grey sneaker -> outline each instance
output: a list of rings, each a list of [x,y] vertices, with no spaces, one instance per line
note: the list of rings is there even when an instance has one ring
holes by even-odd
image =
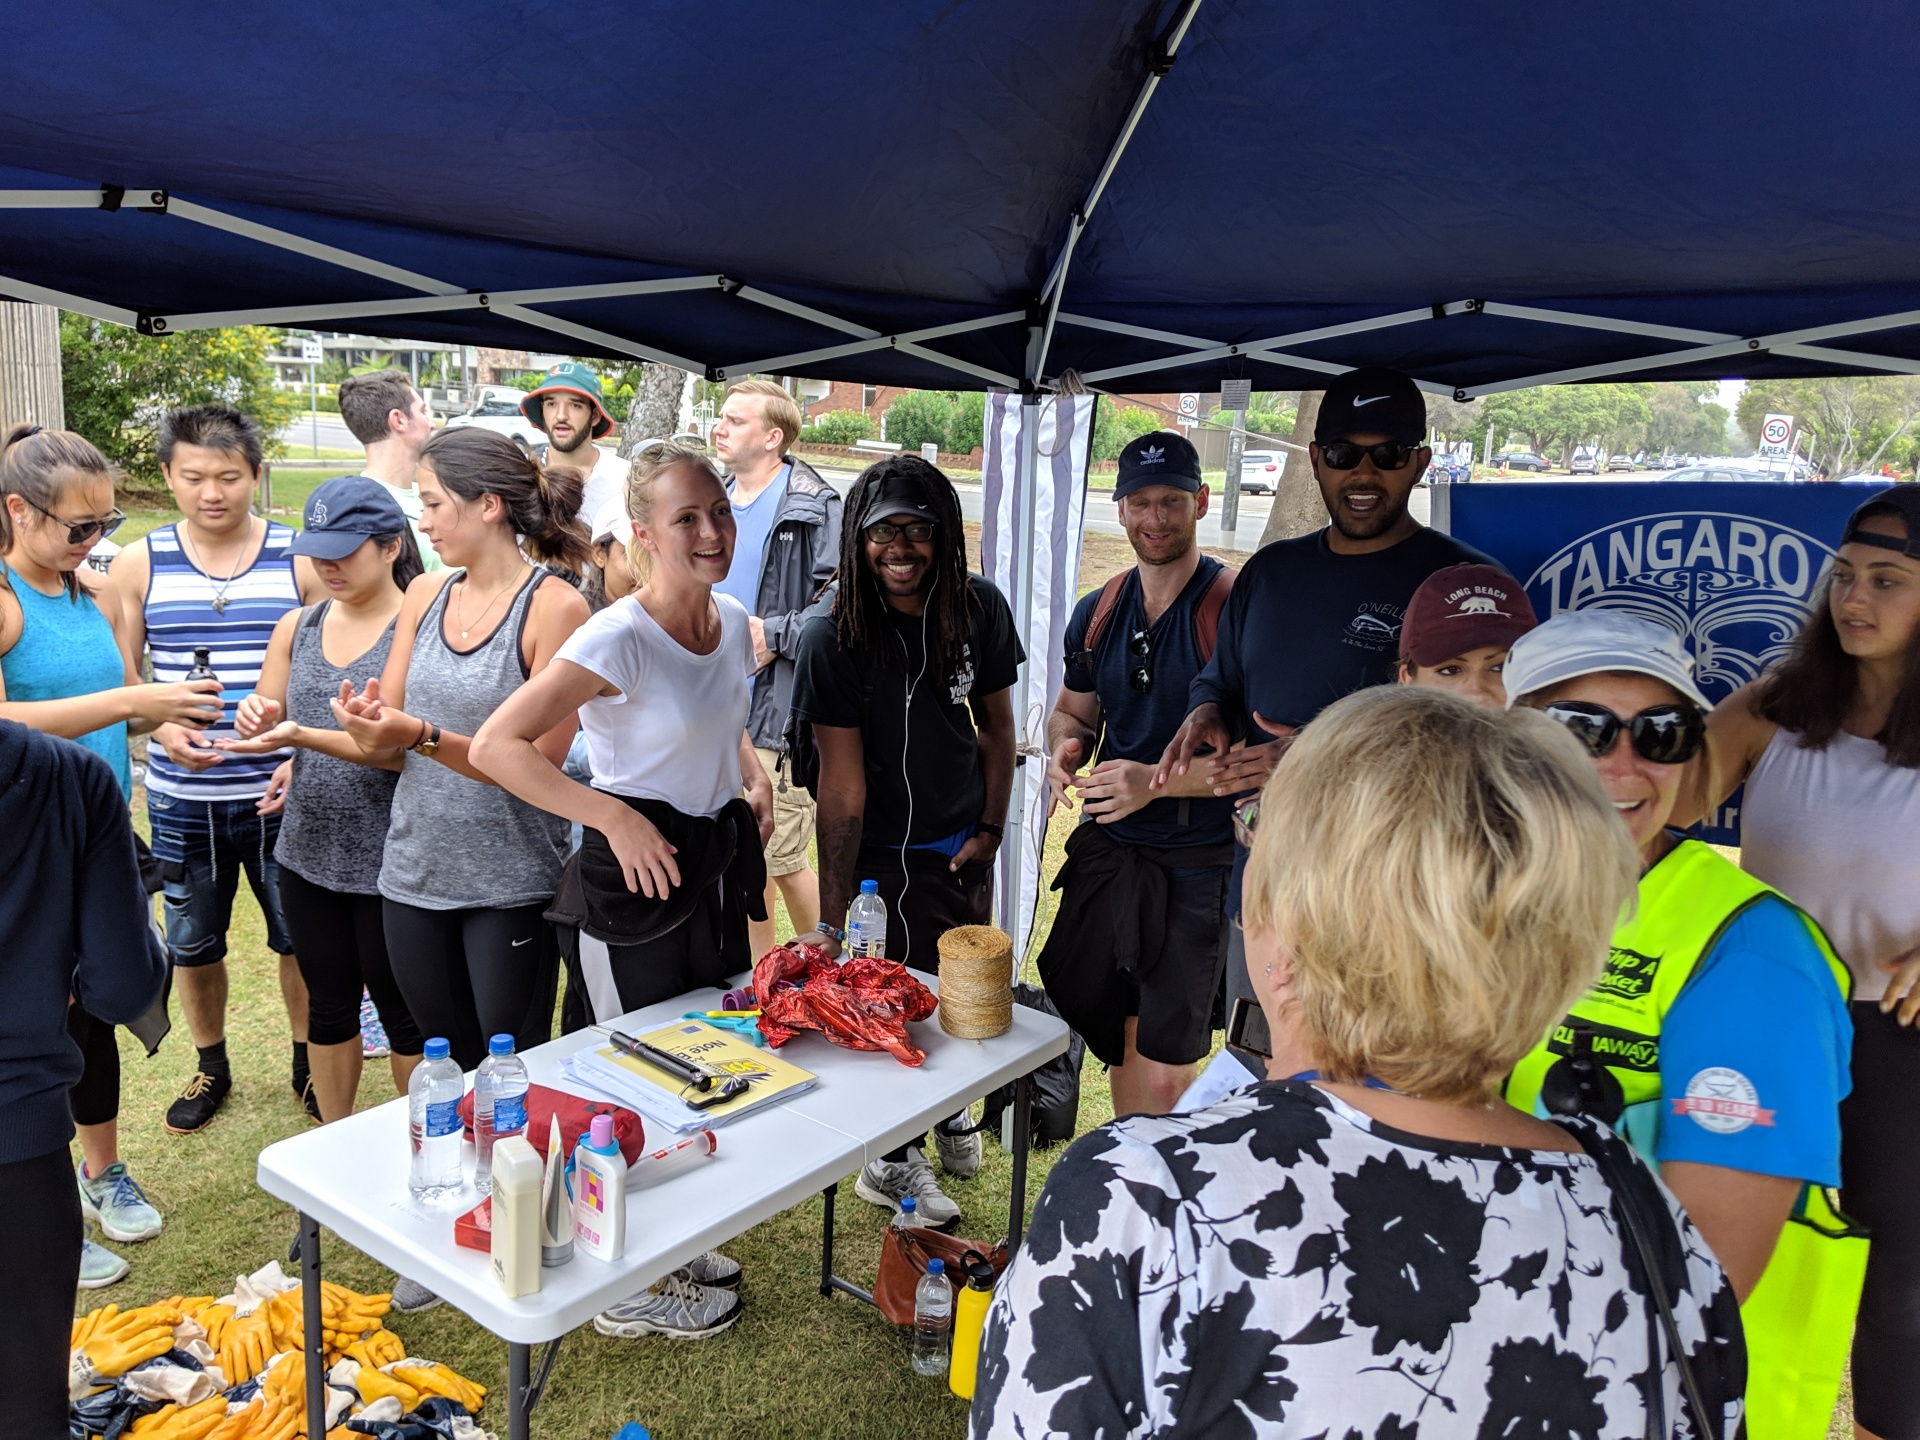
[[[949,1122],[942,1122],[933,1129],[936,1150],[943,1172],[958,1179],[970,1179],[978,1173],[983,1160],[983,1142],[980,1132],[957,1135],[949,1134],[945,1127]],[[971,1117],[966,1111],[952,1118],[962,1124],[972,1124]]]
[[[88,1238],[83,1245],[78,1282],[79,1289],[98,1289],[117,1283],[129,1273],[130,1265],[126,1260]]]
[[[940,1190],[924,1154],[916,1149],[910,1149],[905,1161],[893,1162],[879,1160],[868,1162],[856,1180],[855,1193],[859,1198],[898,1213],[900,1200],[907,1195],[914,1196],[921,1225],[935,1229],[949,1231],[960,1219],[960,1207]]]
[[[391,1305],[394,1310],[404,1313],[417,1313],[434,1308],[443,1303],[442,1298],[422,1285],[404,1277],[397,1277],[391,1292]]]
[[[91,1221],[97,1222],[108,1239],[121,1242],[136,1243],[152,1239],[161,1233],[163,1226],[162,1216],[149,1201],[123,1161],[111,1165],[97,1177],[89,1177],[83,1161],[75,1172],[84,1216]]]
[[[666,1276],[654,1286],[602,1311],[592,1322],[599,1333],[624,1340],[654,1333],[680,1339],[705,1339],[720,1333],[736,1323],[742,1308],[741,1296],[731,1290],[705,1286],[686,1279],[679,1272]]]
[[[742,1267],[730,1258],[718,1252],[708,1251],[701,1254],[673,1274],[697,1285],[709,1288],[737,1289],[741,1283]]]

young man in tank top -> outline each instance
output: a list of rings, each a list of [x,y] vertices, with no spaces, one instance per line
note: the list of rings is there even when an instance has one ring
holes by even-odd
[[[260,757],[225,754],[212,741],[233,735],[235,709],[251,691],[276,622],[288,611],[325,596],[310,564],[289,554],[293,529],[252,515],[251,504],[262,455],[260,434],[251,420],[227,406],[207,405],[174,411],[163,422],[158,446],[163,472],[183,519],[129,545],[116,556],[109,574],[128,620],[133,654],[150,661],[154,681],[181,681],[194,664],[194,649],[205,648],[224,689],[224,717],[206,730],[163,724],[152,733],[146,784],[152,847],[163,871],[167,951],[198,1060],[196,1072],[167,1113],[166,1128],[176,1134],[193,1133],[212,1121],[233,1085],[225,1040],[227,932],[240,873],[244,871],[265,920],[267,944],[279,957],[280,983],[293,1037],[292,1089],[314,1114],[305,1049],[308,999],[280,913],[274,851],[289,752]]]

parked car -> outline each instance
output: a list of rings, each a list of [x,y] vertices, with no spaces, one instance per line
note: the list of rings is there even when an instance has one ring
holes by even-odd
[[[1500,457],[1499,463],[1510,471],[1523,471],[1537,473],[1544,473],[1550,468],[1547,459],[1530,452],[1511,452]]]
[[[1624,471],[1631,473],[1637,468],[1632,456],[1625,454],[1615,454],[1608,459],[1606,468],[1609,473]]]
[[[1587,447],[1579,447],[1574,450],[1568,462],[1568,471],[1570,475],[1596,475],[1599,470],[1599,461],[1597,451]]]
[[[1285,458],[1282,453],[1270,451],[1248,450],[1243,453],[1240,487],[1243,494],[1274,494],[1284,469]]]
[[[511,386],[490,385],[479,387],[469,411],[448,420],[448,428],[478,426],[506,435],[530,451],[546,446],[549,437],[523,414],[520,407],[526,393]]]

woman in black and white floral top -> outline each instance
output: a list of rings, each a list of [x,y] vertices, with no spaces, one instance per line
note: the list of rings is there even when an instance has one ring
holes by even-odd
[[[1542,716],[1487,712],[1442,692],[1379,688],[1340,701],[1307,729],[1267,786],[1244,889],[1248,966],[1275,1041],[1268,1079],[1195,1113],[1117,1120],[1079,1141],[1056,1166],[988,1317],[972,1419],[973,1437],[1320,1436],[1386,1440],[1458,1435],[1504,1440],[1662,1436],[1731,1438],[1739,1422],[1746,1363],[1735,1298],[1719,1266],[1684,1215],[1623,1143],[1592,1122],[1543,1123],[1497,1101],[1499,1080],[1597,974],[1615,918],[1638,873],[1632,845],[1576,744]],[[1704,1413],[1695,1414],[1615,1204],[1638,1204]],[[1604,1151],[1629,1194],[1617,1198],[1588,1148]]]

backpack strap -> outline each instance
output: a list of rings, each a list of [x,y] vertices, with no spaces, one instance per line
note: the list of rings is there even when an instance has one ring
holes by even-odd
[[[1090,658],[1097,654],[1100,640],[1117,605],[1121,591],[1127,579],[1134,571],[1130,568],[1113,575],[1103,586],[1084,639],[1084,650]]]
[[[1215,650],[1220,617],[1229,596],[1238,572],[1222,565],[1194,610],[1194,628],[1196,649],[1200,663],[1203,668],[1208,664]]]

